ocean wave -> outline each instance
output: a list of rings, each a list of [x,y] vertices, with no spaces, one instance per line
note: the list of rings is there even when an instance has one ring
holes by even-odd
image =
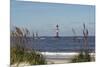
[[[70,55],[68,56],[74,55],[78,55],[80,53],[78,52],[41,52],[41,54],[46,55],[54,55],[52,56],[57,55],[68,55],[66,56]],[[94,55],[96,53],[89,53],[90,55]]]
[[[77,52],[41,52],[41,54],[46,55],[77,55],[79,53]]]

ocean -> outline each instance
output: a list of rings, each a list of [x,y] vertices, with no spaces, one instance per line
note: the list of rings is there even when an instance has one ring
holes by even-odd
[[[56,37],[43,36],[45,37],[40,37],[36,38],[28,37],[22,39],[26,40],[24,42],[25,47],[30,48],[28,49],[33,49],[37,51],[44,52],[55,52],[53,53],[58,52],[65,52],[63,53],[68,52],[79,52],[84,48],[84,44],[83,37],[82,36],[78,36],[75,38],[72,36],[55,38]],[[88,46],[87,46],[89,50],[89,52],[95,52],[95,36],[89,36],[88,39]],[[16,38],[11,38],[11,45],[12,47],[15,43]]]

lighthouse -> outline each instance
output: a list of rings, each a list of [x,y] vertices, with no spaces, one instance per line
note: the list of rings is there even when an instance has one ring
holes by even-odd
[[[56,36],[58,39],[59,35],[59,25],[57,23],[56,28]]]

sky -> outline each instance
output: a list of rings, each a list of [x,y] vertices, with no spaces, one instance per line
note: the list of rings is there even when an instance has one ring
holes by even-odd
[[[21,27],[22,28],[26,28],[30,30],[28,31],[34,32],[38,32],[39,36],[53,36],[57,35],[55,33],[57,23],[59,26],[59,35],[62,36],[73,36],[75,35],[80,36],[84,35],[82,33],[83,28],[83,24],[84,22],[89,32],[89,36],[94,36],[95,34],[95,6],[93,5],[80,5],[76,4],[78,5],[72,4],[63,4],[51,3],[35,2],[27,2],[21,1],[11,0],[10,18],[11,24],[11,28],[13,28],[13,26]],[[72,27],[73,29],[74,27],[76,34],[73,34],[72,29]]]

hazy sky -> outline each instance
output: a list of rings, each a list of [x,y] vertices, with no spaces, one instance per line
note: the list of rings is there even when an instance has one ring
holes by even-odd
[[[87,28],[88,28],[89,31],[89,35],[94,35],[95,33],[95,6],[91,5],[92,6],[86,5],[82,5],[66,4],[61,4],[47,3],[31,2],[17,1],[11,0],[11,26],[25,27],[29,29],[29,30],[34,32],[38,32],[40,36],[55,36],[55,32],[56,24],[58,24],[59,25],[60,33],[61,36],[73,36],[72,28],[74,28],[76,32],[76,35],[83,35],[82,32],[83,27],[83,23],[85,23]]]

